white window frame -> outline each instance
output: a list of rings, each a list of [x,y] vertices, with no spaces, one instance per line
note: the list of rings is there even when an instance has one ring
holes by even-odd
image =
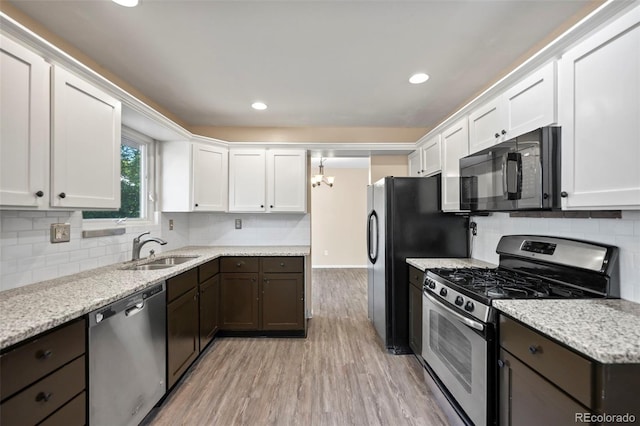
[[[112,218],[88,219],[83,219],[83,230],[98,229],[121,227],[145,226],[157,224],[156,205],[156,146],[157,142],[153,139],[139,132],[122,125],[121,134],[121,145],[127,145],[140,149],[143,161],[141,163],[141,190],[140,199],[147,201],[141,203],[141,216],[137,218],[122,218],[118,219]]]

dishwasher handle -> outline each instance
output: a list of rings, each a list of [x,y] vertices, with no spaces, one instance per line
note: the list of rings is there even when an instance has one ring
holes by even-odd
[[[134,315],[138,313],[143,310],[145,306],[144,301],[142,301],[125,310],[125,316],[129,317]]]

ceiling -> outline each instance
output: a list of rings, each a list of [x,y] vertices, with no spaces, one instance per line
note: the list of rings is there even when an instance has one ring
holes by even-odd
[[[591,2],[584,0],[516,0],[380,1],[370,0],[348,1],[231,1],[143,0],[137,8],[125,8],[106,0],[13,0],[13,5],[80,50],[191,126],[270,127],[433,127],[523,59],[524,54]],[[422,85],[408,84],[408,77],[415,72],[427,72],[431,78]],[[269,105],[266,111],[254,111],[249,105],[257,99]]]

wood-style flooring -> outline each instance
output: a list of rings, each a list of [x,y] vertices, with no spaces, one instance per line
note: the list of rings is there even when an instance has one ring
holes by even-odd
[[[313,291],[314,317],[310,320],[308,338],[217,338],[162,404],[145,423],[152,425],[347,425],[446,425],[446,420],[424,383],[423,369],[413,355],[391,355],[382,349],[373,327],[367,318],[367,272],[363,269],[319,269],[313,271]]]

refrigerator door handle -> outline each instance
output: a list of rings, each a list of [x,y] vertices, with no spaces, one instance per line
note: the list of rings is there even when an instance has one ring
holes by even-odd
[[[378,256],[379,239],[378,218],[377,214],[374,209],[369,215],[368,220],[367,241],[368,257],[371,263],[374,264],[376,263]],[[373,238],[372,233],[375,233],[375,251],[372,246]]]

